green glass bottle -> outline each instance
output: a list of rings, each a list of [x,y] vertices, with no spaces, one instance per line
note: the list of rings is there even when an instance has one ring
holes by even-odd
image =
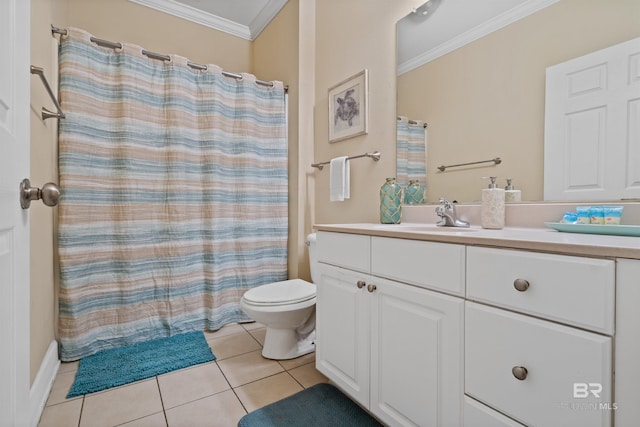
[[[402,189],[396,182],[396,178],[392,177],[390,178],[386,178],[386,182],[382,186],[380,190],[380,222],[383,224],[399,224],[401,221],[401,211]]]
[[[409,185],[405,188],[404,192],[405,198],[405,204],[413,205],[418,204],[424,204],[424,189],[418,180],[410,180]]]

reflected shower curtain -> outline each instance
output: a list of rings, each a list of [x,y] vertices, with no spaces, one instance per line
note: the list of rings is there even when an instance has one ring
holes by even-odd
[[[402,116],[397,118],[397,145],[396,149],[397,161],[396,178],[399,185],[406,187],[410,180],[419,180],[422,185],[426,187],[426,134],[425,123],[421,121],[414,121]]]
[[[274,81],[274,87],[258,86],[253,75],[243,74],[243,80],[223,76],[220,68],[209,64],[207,72],[190,68],[185,58],[173,55],[170,62],[151,59],[141,53],[141,47],[125,43],[119,50],[96,46],[85,31],[70,28],[60,43],[60,99],[67,118],[60,121],[59,161],[61,194],[59,209],[59,257],[61,281],[59,299],[59,334],[62,361],[75,360],[105,349],[194,330],[215,330],[228,323],[249,320],[238,305],[246,289],[287,278],[288,190],[286,124],[283,83]]]

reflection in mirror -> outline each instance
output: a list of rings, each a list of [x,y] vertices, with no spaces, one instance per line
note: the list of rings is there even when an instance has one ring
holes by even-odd
[[[397,119],[397,139],[396,152],[397,160],[396,177],[397,183],[404,189],[404,198],[403,202],[406,204],[420,204],[425,203],[426,193],[426,129],[427,125],[424,121],[410,120],[406,117],[399,116]]]
[[[423,24],[433,32],[431,36],[409,37],[400,30],[400,25],[409,20],[405,18],[398,23],[398,55],[405,45],[429,49],[421,58],[422,63],[410,69],[399,69],[397,84],[397,115],[428,121],[427,202],[435,203],[442,196],[462,202],[475,202],[480,199],[481,191],[486,186],[481,177],[497,174],[499,186],[505,188],[507,178],[512,178],[516,189],[522,190],[522,200],[543,200],[545,117],[545,72],[548,67],[633,38],[640,36],[638,21],[640,2],[633,0],[610,2],[591,0],[543,1],[539,0],[480,2],[476,0],[442,0],[439,9]],[[494,4],[507,5],[507,9],[492,16],[484,15],[485,21],[456,34],[442,35],[448,31],[456,29],[481,5],[485,8]],[[499,156],[504,161],[499,165],[478,165],[439,172],[437,166],[484,160]]]

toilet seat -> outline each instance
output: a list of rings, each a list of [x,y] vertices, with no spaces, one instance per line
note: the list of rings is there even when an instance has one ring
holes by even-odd
[[[289,280],[262,285],[247,291],[243,297],[245,303],[257,306],[264,306],[287,305],[307,301],[316,297],[316,285],[300,279]]]

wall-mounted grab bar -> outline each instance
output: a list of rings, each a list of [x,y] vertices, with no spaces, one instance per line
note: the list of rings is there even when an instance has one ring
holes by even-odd
[[[494,163],[494,165],[498,165],[503,161],[498,157],[497,157],[493,159],[474,162],[464,163],[462,164],[446,165],[439,166],[437,169],[442,172],[444,172],[447,168],[465,166],[478,164],[487,163]]]
[[[43,106],[41,112],[43,120],[53,117],[60,119],[66,118],[63,112],[57,99],[53,93],[51,88],[48,83],[44,75],[43,69],[32,65],[31,68],[31,74],[37,74],[40,78],[45,87],[57,110],[57,113],[49,110]]]
[[[355,159],[359,158],[368,157],[374,160],[374,161],[378,161],[380,159],[381,155],[380,151],[376,151],[371,153],[367,153],[360,155],[349,157],[346,159],[349,160]],[[323,169],[324,165],[330,164],[330,160],[325,162],[314,163],[310,165],[321,170]]]

